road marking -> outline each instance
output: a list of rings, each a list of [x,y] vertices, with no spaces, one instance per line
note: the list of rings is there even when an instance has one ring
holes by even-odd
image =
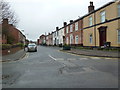
[[[25,53],[27,54],[21,59],[25,59],[29,57],[29,53]]]
[[[90,60],[87,58],[78,58],[81,60]]]
[[[49,57],[56,61],[57,59],[53,57],[50,55],[48,55]]]
[[[100,59],[100,57],[89,57],[92,59]]]

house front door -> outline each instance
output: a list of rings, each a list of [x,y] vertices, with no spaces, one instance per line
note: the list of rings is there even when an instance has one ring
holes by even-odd
[[[106,41],[106,33],[107,27],[105,26],[100,26],[102,27],[98,28],[99,32],[99,38],[100,42],[99,40],[100,46],[104,46],[104,44]]]

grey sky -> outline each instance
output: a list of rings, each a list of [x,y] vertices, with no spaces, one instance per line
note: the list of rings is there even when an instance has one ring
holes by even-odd
[[[20,20],[18,27],[20,30],[24,30],[24,33],[27,34],[27,38],[31,40],[37,40],[41,34],[47,33],[50,32],[55,31],[56,26],[61,27],[63,26],[63,22],[66,21],[68,24],[69,22],[69,20],[73,20],[78,19],[78,16],[82,16],[88,13],[88,6],[90,1],[93,1],[96,9],[107,3],[113,0],[6,0],[10,2],[13,9],[16,13]]]

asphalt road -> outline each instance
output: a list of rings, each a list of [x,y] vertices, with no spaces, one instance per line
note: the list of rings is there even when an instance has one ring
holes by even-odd
[[[60,48],[46,47],[38,46],[38,52],[28,52],[24,58],[18,61],[8,62],[3,63],[3,88],[117,88],[118,86],[118,61],[117,59],[105,58],[96,57],[82,56],[74,55],[59,51]]]

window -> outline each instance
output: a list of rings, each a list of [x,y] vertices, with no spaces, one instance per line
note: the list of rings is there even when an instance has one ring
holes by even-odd
[[[120,30],[118,30],[118,42],[120,45]]]
[[[59,33],[57,30],[57,35],[58,37]]]
[[[75,31],[79,30],[78,29],[78,22],[76,22],[75,25]]]
[[[120,4],[118,4],[118,17],[120,17]]]
[[[56,31],[54,34],[54,37],[56,37]]]
[[[92,38],[93,40],[92,34],[90,34],[90,39],[89,37],[90,40],[91,45],[92,43]]]
[[[70,25],[70,32],[72,32],[72,25]]]
[[[106,16],[105,10],[104,12],[103,10],[100,14],[101,22],[105,22]]]
[[[72,44],[73,40],[73,35],[70,35],[70,44]]]
[[[89,17],[89,26],[92,26],[93,25],[92,21],[92,17],[93,16]]]
[[[68,27],[66,27],[66,33],[68,33]]]
[[[76,35],[75,38],[75,44],[78,44],[78,35]]]

